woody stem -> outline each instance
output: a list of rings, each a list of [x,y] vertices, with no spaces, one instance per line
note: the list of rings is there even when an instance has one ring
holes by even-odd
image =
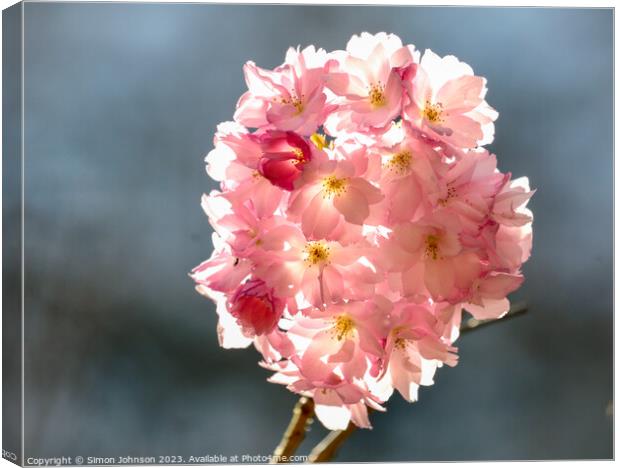
[[[340,447],[355,430],[357,426],[351,422],[345,430],[331,431],[322,441],[313,448],[308,458],[308,462],[315,463],[326,462],[332,460]]]
[[[287,428],[279,444],[275,449],[270,463],[284,463],[288,462],[288,457],[294,454],[299,446],[304,440],[307,428],[311,424],[314,413],[314,402],[311,398],[301,397],[295,405],[291,419]]]
[[[460,328],[460,333],[463,334],[494,323],[504,322],[512,319],[524,314],[529,310],[526,302],[519,302],[511,306],[509,311],[504,316],[499,319],[478,320],[472,317],[467,320]]]

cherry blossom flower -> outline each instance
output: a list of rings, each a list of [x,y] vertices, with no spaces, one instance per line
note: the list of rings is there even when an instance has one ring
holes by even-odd
[[[261,363],[266,368],[276,372],[268,381],[284,385],[291,391],[313,398],[315,402],[314,410],[317,417],[328,430],[344,430],[351,421],[359,427],[372,428],[368,416],[368,407],[378,411],[385,411],[381,404],[381,399],[374,395],[363,380],[349,381],[330,371],[314,377],[307,376],[296,364],[300,360],[293,356],[289,361],[274,363]]]
[[[325,125],[333,135],[341,131],[354,131],[360,129],[384,129],[391,124],[393,119],[400,114],[404,92],[400,71],[417,60],[419,55],[412,46],[404,47],[398,37],[394,35],[378,34],[374,36],[367,33],[354,37],[347,44],[346,52],[332,54],[339,62],[339,70],[329,74],[327,78],[327,87],[340,98],[335,101],[338,106],[337,110],[329,116]]]
[[[294,325],[288,332],[292,340],[310,340],[303,345],[305,349],[298,364],[306,376],[319,376],[338,368],[339,373],[347,379],[362,378],[369,368],[373,360],[380,358],[383,353],[381,341],[387,323],[386,310],[381,308],[382,302],[366,301],[352,301],[345,303],[337,303],[331,304],[323,310],[312,309],[296,320]]]
[[[375,211],[372,219],[386,225],[392,225],[402,222],[412,221],[430,213],[431,201],[427,194],[438,191],[440,181],[436,173],[436,169],[442,158],[441,152],[426,142],[417,138],[405,127],[396,124],[373,145],[368,154],[369,162],[368,177],[380,186],[385,196],[383,202],[370,208]]]
[[[459,147],[470,148],[489,143],[493,139],[494,127],[493,122],[497,117],[497,112],[484,101],[486,90],[486,80],[473,74],[471,67],[453,56],[439,57],[430,50],[426,50],[413,78],[405,81],[410,103],[404,108],[404,118],[422,130],[429,132],[431,136]]]
[[[210,258],[193,269],[190,275],[197,284],[197,288],[200,293],[216,300],[217,295],[214,296],[213,292],[230,292],[236,288],[249,274],[251,270],[251,263],[246,260],[240,260],[231,255],[230,246],[222,241],[220,237],[214,233],[213,236],[213,243],[215,248]]]
[[[481,320],[486,319],[499,318],[509,311],[509,302],[506,296],[518,288],[522,283],[524,279],[522,275],[518,274],[511,274],[499,272],[491,272],[475,280],[472,286],[472,293],[465,307],[474,317]]]
[[[259,172],[259,163],[262,153],[260,141],[256,135],[250,134],[248,130],[233,122],[225,122],[219,125],[214,140],[215,147],[206,157],[208,174],[214,179],[221,182],[222,189],[228,194],[228,198],[233,198],[243,203],[250,204],[256,211],[259,217],[267,217],[273,215],[284,195],[282,191]]]
[[[285,221],[287,219],[277,215],[261,218],[251,204],[249,206],[241,202],[234,197],[230,197],[230,193],[221,193],[213,190],[208,196],[204,195],[202,199],[202,207],[209,217],[210,222],[216,232],[226,243],[232,255],[237,258],[251,258],[261,249],[262,237],[264,233]]]
[[[300,218],[303,232],[309,237],[319,239],[329,237],[340,223],[346,222],[356,225],[363,225],[370,213],[370,205],[377,203],[383,198],[382,192],[364,178],[365,164],[356,164],[349,159],[336,160],[330,159],[318,162],[314,165],[308,166],[301,180],[301,187],[291,198],[288,212],[291,216]]]
[[[292,132],[268,131],[260,137],[260,144],[261,156],[258,165],[258,169],[259,173],[276,186],[289,191],[293,190],[295,182],[301,175],[305,166],[312,158],[312,153],[308,142],[298,135]]]
[[[244,67],[245,78],[249,90],[239,99],[234,119],[245,126],[254,128],[267,127],[285,131],[292,131],[305,135],[310,135],[321,125],[325,115],[330,110],[326,106],[326,97],[324,91],[326,53],[320,49],[316,50],[311,46],[301,52],[289,49],[284,64],[272,71],[261,69],[249,60]]]
[[[468,153],[467,157],[459,160],[453,164],[440,169],[443,173],[438,176],[439,181],[436,193],[429,193],[429,198],[438,211],[444,211],[458,218],[464,230],[475,233],[488,217],[496,195],[505,183],[505,176],[496,169],[496,157],[485,151]]]
[[[449,218],[436,216],[432,218],[424,219],[415,224],[411,223],[402,224],[396,227],[393,238],[395,242],[406,254],[401,256],[401,266],[410,267],[403,275],[403,286],[405,294],[410,294],[414,292],[423,292],[424,286],[434,300],[453,299],[463,291],[469,289],[479,270],[479,260],[474,252],[465,251],[459,239],[459,225]]]
[[[250,279],[240,286],[235,292],[229,302],[229,310],[232,316],[236,318],[238,323],[242,327],[244,335],[252,337],[258,335],[262,335],[271,332],[276,326],[283,312],[285,304],[282,300],[273,294],[273,290],[267,287],[264,281],[260,279]]]
[[[393,387],[408,401],[416,401],[419,385],[432,385],[435,372],[437,368],[444,363],[454,367],[457,363],[456,349],[443,341],[441,335],[437,330],[438,319],[430,307],[416,304],[398,303],[391,315],[391,325],[387,337],[385,352],[385,362],[381,378],[389,379]]]
[[[336,241],[316,240],[308,239],[296,225],[286,224],[274,228],[263,236],[262,247],[265,252],[258,262],[256,270],[275,290],[279,296],[295,296],[302,291],[304,300],[317,307],[322,307],[326,303],[346,298],[357,299],[367,297],[373,293],[373,286],[378,280],[376,269],[371,262],[372,254],[372,247],[365,241],[344,245]]]

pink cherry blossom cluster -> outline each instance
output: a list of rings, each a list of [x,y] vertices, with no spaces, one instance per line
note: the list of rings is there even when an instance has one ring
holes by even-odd
[[[328,429],[344,429],[349,422],[369,428],[368,408],[383,410],[382,405],[396,389],[407,401],[415,401],[420,385],[431,385],[436,368],[457,363],[456,347],[463,308],[479,319],[499,318],[510,309],[506,296],[522,284],[521,264],[531,255],[532,213],[524,206],[532,195],[527,178],[513,179],[496,168],[496,157],[481,146],[492,142],[497,112],[485,102],[486,80],[453,56],[439,57],[428,49],[423,55],[391,33],[353,35],[344,51],[329,52],[310,46],[302,50],[289,49],[284,63],[271,71],[247,61],[244,70],[248,91],[240,97],[233,121],[219,124],[212,149],[206,158],[208,175],[220,183],[220,190],[203,196],[202,205],[214,229],[212,257],[191,271],[199,292],[217,302],[219,344],[226,348],[246,347],[252,343],[262,355],[261,365],[275,372],[269,381],[286,385],[292,392],[314,398],[316,415]]]

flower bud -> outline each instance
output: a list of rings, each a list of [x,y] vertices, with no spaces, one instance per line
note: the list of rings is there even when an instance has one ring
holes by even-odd
[[[257,279],[251,279],[240,286],[235,292],[229,302],[229,312],[236,318],[237,322],[242,328],[244,335],[248,337],[266,334],[272,331],[276,326],[282,314],[284,307],[284,303],[281,299],[274,296],[272,289],[267,287],[263,280]]]

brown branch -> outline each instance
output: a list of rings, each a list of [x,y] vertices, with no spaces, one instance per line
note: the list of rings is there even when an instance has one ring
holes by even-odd
[[[318,444],[314,447],[309,456],[308,462],[313,463],[327,462],[332,460],[338,450],[350,435],[358,428],[351,422],[346,430],[336,431],[332,431]],[[476,330],[487,325],[512,319],[526,313],[528,309],[525,302],[513,304],[506,315],[499,319],[479,320],[472,318],[468,319],[460,328],[461,334]]]
[[[509,311],[502,317],[498,319],[478,320],[472,317],[468,319],[465,323],[461,325],[460,332],[463,334],[480,328],[490,324],[502,322],[513,319],[527,312],[528,308],[527,303],[523,302],[513,304]]]
[[[341,446],[352,433],[356,430],[357,426],[351,422],[345,430],[332,431],[318,444],[312,450],[308,458],[308,462],[313,463],[327,462],[332,460]]]
[[[314,413],[314,403],[311,398],[301,397],[296,404],[289,424],[279,444],[274,451],[270,464],[283,463],[287,463],[290,456],[294,454],[299,446],[305,438],[307,427],[311,424]]]

